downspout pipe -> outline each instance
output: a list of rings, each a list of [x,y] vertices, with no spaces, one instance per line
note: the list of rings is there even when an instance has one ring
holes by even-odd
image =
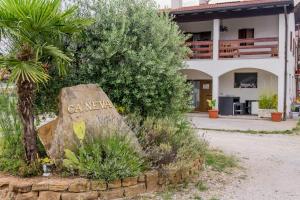
[[[287,69],[288,59],[287,55],[288,49],[288,25],[287,12],[287,8],[285,4],[284,8],[285,24],[285,43],[284,60],[284,92],[284,98],[283,115],[283,119],[285,122],[287,117],[286,115],[287,107],[286,103],[287,105]]]

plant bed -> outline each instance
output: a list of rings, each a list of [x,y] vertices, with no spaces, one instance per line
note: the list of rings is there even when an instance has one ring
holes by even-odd
[[[42,177],[28,178],[19,178],[5,175],[1,175],[0,182],[0,200],[23,199],[32,199],[32,200],[45,198],[53,200],[64,200],[81,198],[82,199],[96,200],[100,197],[102,199],[116,199],[125,197],[130,198],[140,195],[144,193],[162,191],[169,185],[179,184],[193,179],[201,170],[203,163],[203,159],[196,159],[193,164],[185,169],[177,169],[155,170],[147,171],[136,177],[131,177],[123,179],[114,180],[109,182],[101,180],[91,180],[78,177],[70,178],[53,177],[47,178]]]
[[[20,168],[24,168],[23,159],[23,151],[20,151],[20,155],[16,154],[12,159],[13,152],[17,149],[22,149],[20,134],[15,127],[11,127],[12,133],[4,129],[4,137],[0,147],[5,149],[0,157],[5,162],[1,163],[2,171],[10,173],[10,175],[0,175],[0,200],[29,199],[35,200],[44,198],[53,200],[84,199],[114,199],[122,197],[132,197],[144,193],[160,191],[164,190],[169,184],[178,184],[192,180],[199,172],[202,166],[205,150],[206,152],[206,143],[196,140],[196,135],[189,123],[185,120],[166,118],[162,119],[152,118],[147,118],[143,123],[138,132],[140,142],[143,149],[147,154],[144,159],[149,163],[146,168],[141,167],[139,159],[134,164],[132,158],[137,159],[135,152],[130,148],[128,143],[121,137],[107,137],[106,140],[102,140],[91,142],[85,136],[85,125],[79,122],[73,124],[74,132],[80,142],[77,150],[66,155],[63,170],[59,168],[53,169],[52,176],[47,177],[41,177],[41,164],[52,165],[52,160],[47,158],[39,160],[36,173],[31,170],[26,172],[30,166],[28,166],[24,169],[26,173],[20,173]],[[97,152],[105,152],[106,156],[110,155],[108,160],[100,156]],[[35,176],[32,178],[19,178],[11,174],[22,176]],[[10,159],[16,163],[21,162],[12,169]],[[18,120],[14,123],[7,121],[6,125],[19,124]],[[122,159],[124,154],[131,155],[127,160]],[[7,112],[15,110],[13,105]],[[3,98],[3,102],[7,102],[7,98]],[[70,176],[62,178],[62,174]],[[122,162],[109,162],[113,160]],[[107,168],[107,172],[102,170]],[[132,173],[134,177],[129,177]],[[2,115],[3,118],[8,115]]]
[[[276,112],[278,107],[278,96],[276,95],[264,94],[260,96],[259,101],[258,117],[263,118],[272,118],[272,113]]]
[[[271,118],[271,114],[272,112],[276,112],[276,109],[258,109],[258,117],[261,118]]]

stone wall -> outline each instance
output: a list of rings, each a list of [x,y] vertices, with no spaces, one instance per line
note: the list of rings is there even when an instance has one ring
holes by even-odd
[[[112,182],[98,181],[79,178],[57,178],[53,177],[47,178],[40,177],[36,178],[25,178],[23,179],[10,176],[0,176],[0,199],[3,200],[103,200],[109,200],[126,197],[128,198],[137,196],[141,194],[160,191],[164,190],[167,185],[177,184],[188,181],[197,175],[202,167],[202,159],[194,161],[194,165],[184,170],[165,170],[163,173],[156,170],[148,171],[138,177],[133,177],[120,180],[116,180]]]

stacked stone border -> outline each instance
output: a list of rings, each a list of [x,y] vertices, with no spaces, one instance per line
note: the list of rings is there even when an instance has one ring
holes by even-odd
[[[103,200],[109,200],[121,198],[130,198],[138,196],[144,193],[157,192],[162,191],[169,185],[175,185],[192,180],[197,175],[198,175],[202,167],[203,163],[202,159],[198,159],[194,161],[193,165],[185,169],[177,170],[172,169],[164,170],[163,172],[156,170],[148,171],[137,177],[132,177],[108,182],[97,180],[91,180],[80,178],[57,178],[53,177],[49,178],[18,178],[10,176],[0,176],[0,199],[3,200]]]

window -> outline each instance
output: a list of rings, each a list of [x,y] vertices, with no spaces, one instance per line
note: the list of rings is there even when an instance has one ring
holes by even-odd
[[[239,32],[239,39],[254,39],[254,29],[240,29]],[[247,46],[254,45],[254,43],[252,42],[250,43],[241,43],[240,46]]]
[[[183,33],[186,35],[190,35],[190,36],[186,42],[199,41],[211,41],[212,39],[212,35],[210,31],[206,31],[208,32],[201,32],[195,33],[187,32]]]
[[[193,41],[210,41],[211,39],[211,32],[209,31],[207,32],[202,32],[196,33],[192,33],[193,35]]]
[[[257,88],[257,73],[235,73],[234,76],[234,88]]]

